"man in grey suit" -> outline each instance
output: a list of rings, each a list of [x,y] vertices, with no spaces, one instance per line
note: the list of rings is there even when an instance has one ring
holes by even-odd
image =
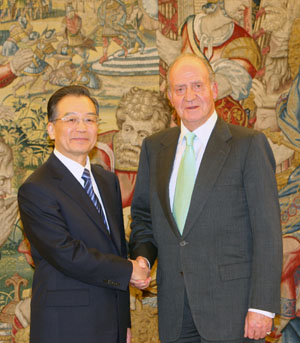
[[[181,119],[181,127],[171,128],[144,139],[135,192],[132,204],[132,231],[130,243],[131,258],[148,259],[151,267],[158,256],[157,278],[158,292],[159,334],[163,343],[210,342],[240,343],[253,340],[260,341],[271,331],[274,314],[280,310],[280,284],[282,257],[282,247],[279,209],[275,176],[275,161],[271,150],[264,135],[256,131],[228,124],[218,117],[213,103],[217,96],[217,85],[214,80],[214,75],[207,61],[189,53],[178,57],[170,68],[168,76],[169,87],[168,96]],[[148,281],[135,281],[135,286],[141,288],[147,287]]]

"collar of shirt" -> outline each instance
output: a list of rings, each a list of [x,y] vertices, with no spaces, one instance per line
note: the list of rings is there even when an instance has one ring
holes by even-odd
[[[199,141],[200,145],[205,148],[207,144],[213,129],[217,120],[217,114],[215,110],[213,113],[206,122],[195,130],[193,132],[196,136],[195,142]],[[181,124],[181,131],[180,136],[178,142],[178,146],[182,145],[183,144],[185,148],[185,143],[184,138],[188,131],[189,131],[184,125],[182,121]],[[196,151],[195,152],[196,156],[198,155]]]
[[[89,170],[91,175],[92,175],[91,171],[91,167],[89,157],[87,157],[86,165],[84,167],[79,163],[67,157],[61,153],[56,149],[54,149],[54,154],[64,165],[72,174],[78,181],[83,187],[84,185],[84,180],[82,179],[82,175],[85,168]]]
[[[207,143],[214,128],[218,117],[216,112],[214,111],[210,117],[204,124],[193,131],[196,135],[193,145],[196,159],[196,170],[198,171],[204,154]],[[173,208],[173,203],[175,191],[177,175],[181,159],[185,149],[186,143],[184,138],[188,130],[181,121],[181,132],[178,141],[173,167],[169,184],[169,194],[171,211]]]
[[[54,149],[54,153],[55,155],[64,165],[71,173],[82,186],[83,188],[84,186],[84,180],[82,179],[82,175],[85,168],[89,170],[90,172],[93,189],[101,204],[107,223],[109,223],[108,222],[104,205],[97,185],[91,170],[91,166],[89,157],[87,155],[86,165],[83,167],[82,165],[75,161],[67,157],[61,153],[56,149]]]

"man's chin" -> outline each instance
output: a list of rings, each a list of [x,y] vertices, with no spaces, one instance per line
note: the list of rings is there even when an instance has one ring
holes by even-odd
[[[130,146],[126,148],[127,147],[120,147],[120,146],[115,149],[114,153],[115,159],[115,163],[116,169],[122,170],[135,171],[138,169],[139,159],[140,153],[140,149]]]
[[[130,170],[130,171],[139,169],[138,168],[139,158],[140,157],[132,154],[133,153],[129,154],[124,153],[114,157],[116,157],[116,169],[123,170]]]
[[[138,167],[138,163],[131,161],[126,160],[122,159],[124,160],[116,160],[116,169],[121,170],[133,171],[137,171]]]

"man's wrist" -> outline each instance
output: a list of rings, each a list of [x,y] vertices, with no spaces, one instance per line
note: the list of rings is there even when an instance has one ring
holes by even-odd
[[[248,311],[253,312],[255,312],[266,316],[270,318],[274,318],[275,317],[275,313],[270,312],[257,309],[249,308]]]

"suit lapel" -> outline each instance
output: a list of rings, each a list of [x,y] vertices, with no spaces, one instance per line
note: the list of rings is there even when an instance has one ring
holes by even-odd
[[[87,216],[109,237],[109,234],[96,208],[89,197],[86,192],[81,185],[67,168],[59,161],[53,153],[48,160],[48,163],[53,166],[53,174],[55,178],[59,179],[59,186],[62,191],[70,197],[71,201],[76,202]]]
[[[187,235],[194,223],[198,219],[211,191],[226,160],[230,150],[230,145],[226,142],[232,137],[228,126],[224,121],[218,118],[214,129],[208,142],[196,179],[189,210],[183,233],[183,237]]]
[[[173,129],[168,131],[161,142],[161,148],[158,154],[158,158],[157,162],[159,170],[159,175],[157,175],[157,185],[158,195],[160,199],[161,204],[166,217],[172,229],[179,239],[180,235],[170,207],[169,184],[171,175],[173,167],[173,164],[177,147],[178,140],[180,133],[180,129],[181,128],[177,127]]]

